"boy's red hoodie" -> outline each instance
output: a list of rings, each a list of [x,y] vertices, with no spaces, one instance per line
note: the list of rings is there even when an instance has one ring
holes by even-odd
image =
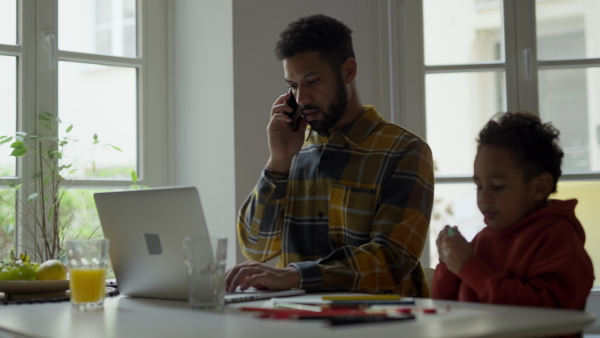
[[[577,200],[551,200],[548,205],[528,215],[515,225],[500,231],[487,227],[478,233],[471,243],[474,249],[475,255],[467,261],[461,269],[458,276],[448,270],[443,263],[438,264],[433,280],[433,298],[495,304],[516,305],[573,309],[583,309],[594,281],[593,264],[584,248],[585,233],[574,212]]]

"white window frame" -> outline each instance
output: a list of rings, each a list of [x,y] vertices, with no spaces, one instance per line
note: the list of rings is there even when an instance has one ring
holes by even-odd
[[[168,113],[168,40],[168,15],[172,12],[171,5],[166,0],[154,1],[137,0],[137,43],[138,57],[121,57],[65,51],[58,50],[56,40],[52,46],[55,50],[52,54],[48,42],[44,48],[45,36],[51,35],[58,37],[58,0],[19,0],[17,6],[19,18],[17,27],[18,35],[17,45],[0,45],[0,55],[17,56],[17,130],[35,133],[37,115],[45,111],[58,112],[58,61],[84,62],[110,66],[136,67],[138,92],[137,103],[137,131],[138,139],[137,164],[138,184],[149,186],[163,186],[169,183],[170,154],[169,147],[169,131],[171,119]],[[31,160],[26,156],[17,160],[17,177],[7,178],[5,182],[24,185],[19,192],[19,201],[31,193],[29,183],[34,171]],[[85,179],[73,179],[71,186],[75,188],[127,189],[131,184],[130,180]],[[29,246],[31,240],[18,226],[15,230],[16,249],[18,254],[20,248]],[[8,188],[1,180],[0,187]]]

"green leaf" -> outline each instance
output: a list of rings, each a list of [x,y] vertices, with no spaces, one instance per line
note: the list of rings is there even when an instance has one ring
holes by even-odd
[[[58,159],[62,158],[63,154],[61,151],[55,150],[48,150],[47,153],[47,155],[49,159],[53,159],[58,158]]]
[[[37,135],[33,135],[29,136],[29,138],[34,140],[37,139],[41,138],[41,136]]]
[[[73,125],[70,125],[66,130],[67,133],[71,131],[73,129]]]
[[[61,141],[60,144],[60,146],[64,146],[70,142],[66,141]]]
[[[37,117],[41,120],[48,121],[48,122],[52,121],[51,119],[43,116],[42,116]]]
[[[56,206],[52,205],[49,210],[48,215],[48,219],[47,219],[49,223],[51,221],[54,214],[55,207]]]
[[[30,203],[36,200],[38,196],[38,193],[34,193],[30,195],[29,195],[27,199],[27,202]]]
[[[40,115],[39,114],[39,118],[44,120],[46,120],[41,117],[49,118],[47,119],[51,120],[54,120],[60,123],[62,122],[58,116],[48,112],[43,112],[44,116]]]
[[[25,147],[21,147],[13,150],[13,152],[9,155],[16,157],[21,157],[25,155],[27,153],[28,149]]]
[[[16,184],[11,182],[7,182],[5,181],[6,184],[10,187],[16,190],[20,189],[22,186],[22,184]]]
[[[17,142],[13,142],[10,146],[12,148],[19,148],[24,146],[24,143],[20,141],[15,141]]]
[[[118,151],[122,151],[123,150],[118,147],[111,145],[112,148]]]
[[[4,140],[0,141],[0,144],[4,144],[9,142],[14,138],[10,137],[2,136],[2,138],[6,138]]]
[[[43,186],[49,185],[48,184],[50,181],[51,177],[46,177],[43,181]]]
[[[22,131],[18,131],[17,130],[16,135],[24,137],[28,136],[27,135],[27,133]]]
[[[95,144],[99,143],[98,136],[99,135],[95,134],[93,136],[94,141],[93,144]]]
[[[130,172],[131,178],[133,183],[136,183],[138,181],[138,177],[137,174],[135,170],[131,170],[131,174]]]
[[[6,235],[12,235],[12,234],[14,231],[15,226],[11,224],[9,225],[5,225],[3,226],[3,230]]]

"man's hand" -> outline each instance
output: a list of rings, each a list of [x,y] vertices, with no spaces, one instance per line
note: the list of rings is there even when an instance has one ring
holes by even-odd
[[[227,273],[225,280],[225,290],[228,292],[235,292],[238,285],[241,290],[245,290],[251,287],[261,290],[287,290],[300,287],[300,276],[298,272],[294,267],[280,268],[276,268],[260,263],[249,261],[231,268]]]
[[[270,154],[270,158],[267,166],[273,170],[280,172],[288,172],[293,157],[301,148],[304,142],[304,136],[307,125],[307,121],[301,116],[298,130],[294,132],[289,124],[293,120],[285,114],[293,111],[285,102],[291,94],[287,93],[280,96],[274,103],[271,110],[271,119],[267,128]]]
[[[446,226],[439,234],[436,243],[438,249],[440,260],[443,263],[447,266],[449,270],[458,275],[459,272],[467,260],[471,258],[474,254],[471,244],[462,236],[456,227],[452,227]]]

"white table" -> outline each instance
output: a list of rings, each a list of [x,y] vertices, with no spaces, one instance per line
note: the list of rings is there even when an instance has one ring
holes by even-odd
[[[143,299],[120,296],[106,299],[104,310],[78,313],[68,302],[39,304],[0,305],[0,331],[21,337],[131,337],[239,337],[250,338],[283,337],[287,338],[326,337],[330,338],[375,337],[522,337],[557,335],[581,331],[596,318],[594,314],[576,311],[490,305],[416,299],[416,306],[423,307],[451,308],[448,312],[441,311],[435,315],[419,315],[416,320],[384,323],[352,325],[331,328],[318,321],[300,321],[259,319],[252,313],[239,311],[236,307],[269,305],[263,301],[258,301],[228,305],[224,311],[191,310],[185,302]],[[320,295],[304,295],[285,299],[320,299]]]

